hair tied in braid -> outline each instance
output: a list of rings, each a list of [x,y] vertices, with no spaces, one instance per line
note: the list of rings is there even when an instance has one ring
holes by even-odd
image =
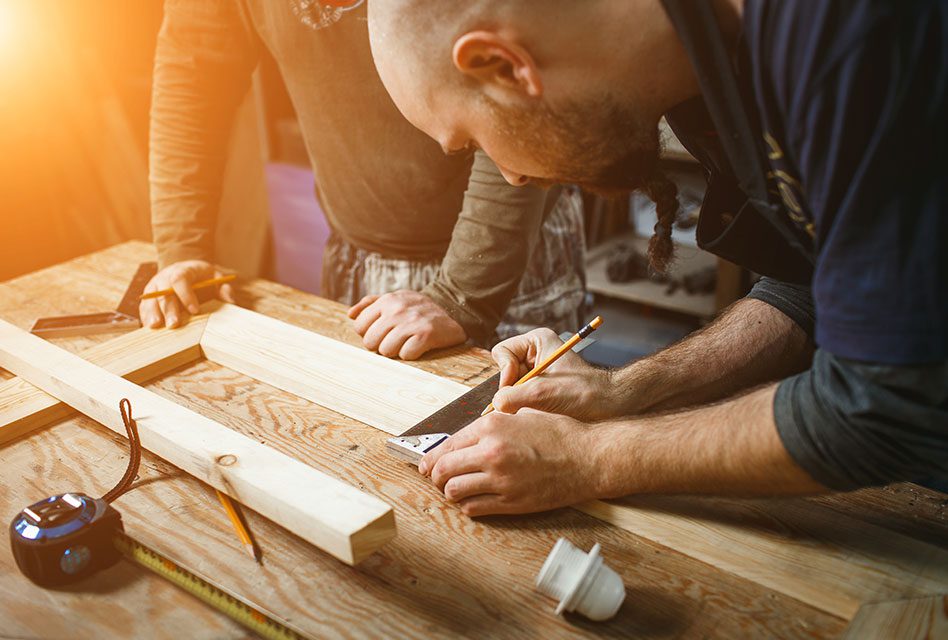
[[[658,274],[666,274],[668,269],[674,258],[674,247],[672,239],[672,229],[679,212],[679,204],[677,196],[677,186],[661,172],[656,172],[646,182],[643,190],[648,197],[655,203],[657,220],[654,229],[654,234],[648,244],[648,256],[651,268]]]

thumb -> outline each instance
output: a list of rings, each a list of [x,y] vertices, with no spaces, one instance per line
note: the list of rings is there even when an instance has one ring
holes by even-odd
[[[540,380],[533,380],[521,385],[505,387],[499,390],[493,398],[493,404],[496,409],[504,413],[513,414],[523,408],[532,408],[542,410],[546,410],[548,402],[548,393],[546,393],[546,385]]]
[[[236,304],[233,287],[232,287],[231,283],[224,283],[218,287],[217,296],[219,299],[227,303]],[[213,275],[214,278],[219,278],[228,275],[221,271],[216,269],[215,268]]]
[[[504,350],[494,354],[494,359],[500,370],[500,376],[499,387],[502,389],[512,386],[518,379],[520,370],[520,362],[508,352]]]

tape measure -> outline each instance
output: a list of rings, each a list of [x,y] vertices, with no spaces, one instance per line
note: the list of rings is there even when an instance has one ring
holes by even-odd
[[[190,572],[153,550],[123,534],[117,534],[113,539],[114,548],[128,559],[150,570],[171,582],[205,603],[268,640],[296,640],[302,637],[296,632],[257,609],[225,592]]]
[[[141,445],[128,400],[121,400],[120,411],[132,446],[127,470],[121,481],[101,498],[93,498],[80,492],[70,492],[49,497],[34,503],[20,511],[10,524],[10,539],[13,556],[21,572],[38,586],[57,587],[77,582],[115,564],[123,556],[158,574],[227,616],[269,640],[297,639],[301,636],[257,609],[241,601],[177,565],[165,557],[125,535],[121,515],[110,503],[131,487],[140,463]]]

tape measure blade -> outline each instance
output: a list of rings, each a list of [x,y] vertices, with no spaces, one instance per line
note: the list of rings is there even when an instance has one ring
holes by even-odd
[[[120,534],[115,537],[115,544],[119,551],[130,560],[159,575],[218,611],[269,640],[297,640],[308,637],[301,631],[291,628],[289,624],[270,612],[264,611],[257,606],[238,595],[225,590],[197,574],[185,569],[159,553],[125,535]]]

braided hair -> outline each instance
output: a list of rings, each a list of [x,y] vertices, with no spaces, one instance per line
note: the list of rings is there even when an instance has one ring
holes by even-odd
[[[655,203],[657,219],[654,229],[654,234],[648,244],[648,255],[651,268],[658,274],[665,274],[674,259],[674,246],[672,240],[672,228],[677,218],[679,211],[679,207],[677,186],[661,171],[656,170],[645,183],[643,190],[646,195]]]

